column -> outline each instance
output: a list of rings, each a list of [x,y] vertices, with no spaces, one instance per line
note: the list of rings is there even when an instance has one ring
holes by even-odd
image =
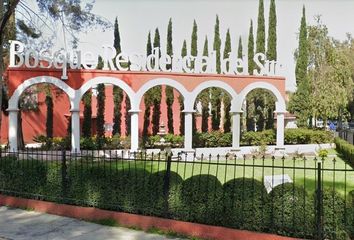
[[[184,148],[186,152],[191,151],[193,151],[192,146],[193,128],[193,113],[195,112],[194,110],[190,111],[184,110],[183,113],[184,113],[185,121],[185,125],[184,142]]]
[[[17,140],[18,119],[18,113],[19,109],[7,109],[7,110],[9,113],[9,126],[8,130],[9,144],[10,152],[16,152],[18,151]]]
[[[276,140],[276,149],[284,150],[284,128],[285,127],[284,122],[285,116],[285,112],[276,112],[277,116],[277,123]]]
[[[139,147],[139,114],[140,110],[130,110],[129,112],[131,116],[131,152],[137,152]]]
[[[80,153],[80,115],[80,110],[78,109],[72,109],[71,111],[70,109],[71,115],[71,152],[76,154]]]
[[[232,114],[232,150],[235,151],[239,151],[240,149],[240,119],[242,111],[238,111],[240,112],[231,112]]]

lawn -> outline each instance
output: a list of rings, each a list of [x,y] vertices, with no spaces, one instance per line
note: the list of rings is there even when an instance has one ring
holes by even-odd
[[[209,159],[189,161],[184,161],[172,160],[171,167],[171,171],[177,172],[184,180],[192,176],[202,174],[210,174],[216,176],[222,184],[232,179],[245,177],[257,179],[261,181],[265,176],[280,175],[287,174],[296,185],[304,187],[310,194],[315,191],[317,179],[317,164],[318,160],[313,157],[293,159],[289,157],[284,159],[278,158],[273,160],[269,158],[263,159],[254,159],[250,158],[237,160],[231,159],[227,160],[217,160]],[[323,187],[333,189],[342,194],[354,190],[354,170],[340,158],[334,150],[329,150],[330,155],[322,161],[322,171]],[[95,161],[91,159],[83,162],[98,167],[104,167],[108,169],[123,169],[132,172],[135,168],[140,169],[145,169],[150,173],[166,170],[166,160],[155,160],[135,161],[131,160]],[[71,164],[77,164],[77,160],[76,162]]]

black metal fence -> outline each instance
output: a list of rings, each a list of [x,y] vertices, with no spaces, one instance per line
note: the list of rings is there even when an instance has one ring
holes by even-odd
[[[86,206],[92,206],[105,209],[177,219],[181,220],[255,231],[270,232],[294,237],[324,239],[354,239],[354,170],[340,158],[332,156],[323,158],[309,157],[286,157],[246,156],[229,155],[223,156],[200,156],[181,154],[174,156],[170,154],[127,153],[113,150],[99,151],[83,151],[79,154],[66,151],[40,151],[33,148],[15,153],[3,149],[0,155],[0,190],[1,194]]]

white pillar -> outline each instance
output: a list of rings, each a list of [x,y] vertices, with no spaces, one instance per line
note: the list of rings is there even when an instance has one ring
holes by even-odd
[[[19,109],[7,109],[7,110],[9,113],[9,126],[8,130],[9,144],[10,152],[16,152],[18,151],[17,140],[18,119],[18,113]]]
[[[129,111],[131,118],[131,152],[137,152],[139,147],[139,114],[140,110],[131,110]]]
[[[71,115],[71,149],[72,153],[80,153],[80,114],[80,110],[78,109],[72,109],[71,111],[70,109]]]
[[[276,148],[280,150],[283,150],[284,148],[284,133],[285,123],[284,125],[285,112],[276,112],[277,116],[277,122],[276,141]]]
[[[190,152],[193,151],[192,145],[193,129],[193,113],[195,112],[194,110],[190,111],[185,110],[183,111],[185,120],[184,125],[185,123],[184,130],[184,148],[186,152]]]
[[[238,111],[240,112],[231,112],[232,114],[232,150],[236,151],[240,150],[240,118],[242,111]]]

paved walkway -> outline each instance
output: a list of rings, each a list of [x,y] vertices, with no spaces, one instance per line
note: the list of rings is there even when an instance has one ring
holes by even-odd
[[[82,221],[76,219],[41,213],[31,211],[27,211],[19,209],[14,209],[6,207],[0,207],[0,240],[65,240],[69,239],[80,240],[151,240],[178,239],[159,235],[146,233],[142,231],[138,231],[120,227],[110,227]]]

